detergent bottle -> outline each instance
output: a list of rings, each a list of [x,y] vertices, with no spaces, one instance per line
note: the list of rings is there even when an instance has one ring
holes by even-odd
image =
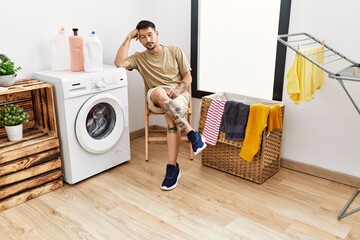
[[[68,36],[65,32],[64,28],[61,28],[59,32],[55,35],[51,41],[51,69],[55,71],[66,70],[70,70],[70,58],[69,45]]]
[[[78,30],[77,28],[73,28],[73,36],[69,36],[70,59],[70,63],[71,71],[76,72],[80,71],[84,71],[84,63],[83,42],[83,37],[78,35]]]
[[[95,33],[95,31],[92,31],[87,40],[84,44],[83,50],[84,52],[84,66],[85,72],[95,72],[102,71],[103,69],[103,54],[102,45],[98,37]]]

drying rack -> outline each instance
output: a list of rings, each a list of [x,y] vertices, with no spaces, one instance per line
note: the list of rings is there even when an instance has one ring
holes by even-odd
[[[278,41],[288,47],[327,73],[329,77],[337,80],[343,88],[359,115],[360,115],[360,109],[343,81],[351,81],[360,82],[360,64],[352,60],[325,44],[326,43],[306,33],[295,33],[293,34],[278,35]],[[360,192],[360,187],[354,193],[343,208],[338,215],[338,219],[340,219],[350,215],[360,210],[360,207],[354,209],[350,211],[346,211]],[[320,52],[306,55],[302,49],[319,47],[323,45],[323,53],[324,57],[321,59],[316,59]]]

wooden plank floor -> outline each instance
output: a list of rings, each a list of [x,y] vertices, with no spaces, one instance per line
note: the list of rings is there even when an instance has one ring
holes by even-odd
[[[228,174],[202,165],[199,156],[193,161],[188,160],[188,145],[184,143],[181,147],[181,156],[179,161],[182,172],[182,177],[177,188],[169,192],[161,191],[159,187],[164,175],[166,160],[166,144],[153,142],[150,146],[150,162],[144,162],[144,138],[138,138],[131,141],[132,159],[128,162],[74,185],[68,185],[0,213],[0,239],[42,239],[46,240],[62,239],[152,239],[247,239],[275,240],[282,239],[325,239],[360,239],[360,211],[341,220],[337,220],[338,213],[356,189],[348,186],[282,168],[278,173],[261,185]],[[351,208],[360,207],[360,200],[356,199]]]

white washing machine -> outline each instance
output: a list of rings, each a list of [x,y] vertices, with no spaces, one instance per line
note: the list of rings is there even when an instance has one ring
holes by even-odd
[[[87,73],[83,72],[59,71],[43,71],[34,73],[34,78],[46,82],[53,84],[55,91],[55,95],[58,131],[60,139],[60,145],[63,168],[64,179],[68,184],[73,184],[113,167],[130,160],[130,146],[128,108],[128,94],[126,70],[123,68],[117,68],[110,66],[104,66],[104,70],[100,72]]]

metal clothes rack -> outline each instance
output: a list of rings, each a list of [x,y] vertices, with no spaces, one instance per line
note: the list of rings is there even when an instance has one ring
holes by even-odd
[[[327,73],[329,77],[337,80],[344,90],[360,116],[360,109],[343,81],[351,81],[360,82],[360,64],[352,60],[325,44],[325,42],[319,40],[307,33],[296,33],[292,34],[278,35],[278,41],[291,49]],[[347,211],[348,208],[360,192],[360,187],[354,193],[343,208],[338,215],[338,219],[340,219],[350,215],[360,210],[360,207]],[[314,54],[307,54],[301,49],[305,46],[307,48],[313,48],[323,46],[323,52],[318,52]],[[319,53],[323,53],[324,57],[323,59],[316,59]]]

